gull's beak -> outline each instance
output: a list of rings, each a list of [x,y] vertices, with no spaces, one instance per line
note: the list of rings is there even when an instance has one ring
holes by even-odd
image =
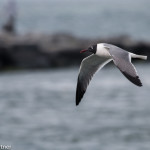
[[[81,50],[80,53],[82,53],[88,51],[86,48],[85,50]]]

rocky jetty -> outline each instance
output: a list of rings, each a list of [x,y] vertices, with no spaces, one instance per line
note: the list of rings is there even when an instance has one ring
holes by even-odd
[[[139,41],[135,41],[128,37],[129,36],[124,36],[109,38],[85,39],[76,37],[72,35],[63,33],[50,35],[33,33],[22,35],[17,35],[4,33],[0,33],[0,69],[15,68],[30,68],[49,68],[60,67],[73,66],[78,65],[86,54],[82,54],[82,55],[79,53],[81,49],[84,49],[93,44],[95,44],[101,42],[111,43],[130,51],[134,52],[134,53],[146,55],[150,58],[150,42]]]

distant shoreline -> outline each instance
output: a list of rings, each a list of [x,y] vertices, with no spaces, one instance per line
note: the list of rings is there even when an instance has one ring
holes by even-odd
[[[82,55],[78,52],[82,49],[84,49],[93,44],[100,43],[104,42],[114,44],[122,48],[127,50],[138,54],[146,55],[148,56],[148,60],[149,62],[150,52],[150,42],[144,41],[136,41],[127,36],[122,36],[106,38],[86,39],[77,37],[70,34],[60,33],[49,35],[51,34],[37,34],[33,33],[21,35],[17,35],[2,33],[0,33],[0,70],[9,69],[9,68],[28,69],[52,68],[66,67],[71,66],[75,66],[79,64],[80,64],[81,60],[86,56],[86,54]]]

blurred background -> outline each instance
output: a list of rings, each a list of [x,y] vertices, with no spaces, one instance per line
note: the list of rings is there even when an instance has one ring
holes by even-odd
[[[129,150],[150,150],[150,103],[149,99],[150,81],[149,77],[150,71],[149,65],[150,47],[150,13],[149,9],[150,5],[150,0],[123,1],[117,0],[19,0],[0,0],[0,145],[7,145],[16,150],[24,150],[28,149],[37,150],[45,149],[56,150]],[[79,54],[80,50],[84,49],[93,44],[103,42],[111,43],[138,54],[148,55],[148,61],[138,60],[133,62],[135,65],[144,86],[140,88],[129,82],[118,70],[112,63],[101,70],[101,72],[97,73],[91,83],[82,101],[78,107],[75,106],[75,96],[78,71],[81,61],[88,54]]]

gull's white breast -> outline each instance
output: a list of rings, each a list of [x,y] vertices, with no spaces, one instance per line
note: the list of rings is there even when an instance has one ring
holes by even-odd
[[[109,53],[107,48],[105,47],[103,43],[99,43],[101,44],[97,44],[97,48],[96,55],[103,57],[107,57],[110,58],[111,57],[110,53]]]

